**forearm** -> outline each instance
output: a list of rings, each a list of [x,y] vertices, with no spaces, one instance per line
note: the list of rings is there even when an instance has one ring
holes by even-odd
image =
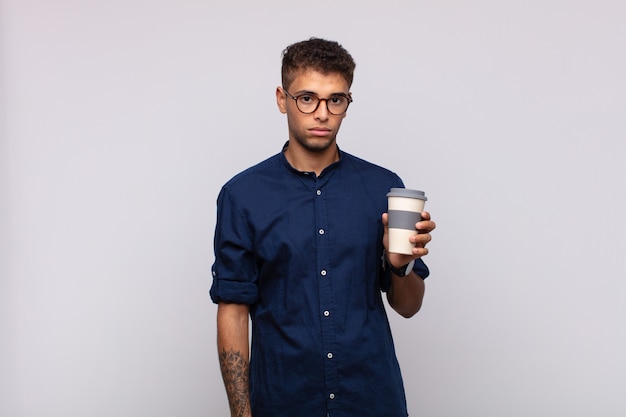
[[[392,281],[391,286],[387,294],[387,298],[391,307],[402,316],[408,318],[416,314],[421,308],[425,290],[425,285],[423,279],[414,272],[404,277],[399,277],[392,273]]]
[[[230,407],[231,417],[251,417],[249,393],[249,355],[248,320],[249,308],[245,305],[220,303],[218,307],[217,324],[219,361]]]

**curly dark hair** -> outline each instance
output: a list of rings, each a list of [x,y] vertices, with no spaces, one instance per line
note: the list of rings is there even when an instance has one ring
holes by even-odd
[[[336,42],[313,37],[308,40],[295,43],[285,48],[282,54],[282,82],[283,88],[288,88],[301,71],[309,69],[317,71],[323,74],[337,73],[344,77],[350,87],[352,83],[354,71],[356,65],[353,59],[346,49]]]

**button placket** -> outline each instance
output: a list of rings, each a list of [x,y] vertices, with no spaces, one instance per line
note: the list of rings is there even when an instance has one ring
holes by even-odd
[[[322,316],[321,325],[322,335],[320,348],[323,350],[319,353],[325,356],[325,382],[327,399],[331,400],[335,398],[338,382],[337,366],[333,351],[335,350],[336,334],[335,324],[331,314],[334,304],[333,300],[334,296],[332,275],[333,271],[329,269],[332,262],[333,250],[331,244],[333,239],[329,240],[328,199],[329,195],[320,182],[317,187],[313,188],[315,195],[314,199],[315,221],[314,229],[316,234],[316,253],[319,276],[318,284],[319,288],[319,305]]]

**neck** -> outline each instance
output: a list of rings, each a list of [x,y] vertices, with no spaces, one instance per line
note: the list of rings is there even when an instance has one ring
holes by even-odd
[[[315,151],[308,150],[298,145],[296,141],[290,139],[288,146],[284,152],[285,156],[287,160],[293,168],[302,172],[314,172],[318,177],[324,169],[335,162],[339,161],[339,150],[335,143],[323,150]]]

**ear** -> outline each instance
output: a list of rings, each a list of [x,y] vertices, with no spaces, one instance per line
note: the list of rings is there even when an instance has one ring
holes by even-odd
[[[346,117],[347,117],[348,111],[347,111],[342,115],[342,119]],[[348,92],[349,97],[352,98],[352,93],[350,92]]]
[[[277,105],[280,112],[284,114],[287,112],[286,105],[286,95],[283,90],[280,86],[276,88],[276,95]]]

